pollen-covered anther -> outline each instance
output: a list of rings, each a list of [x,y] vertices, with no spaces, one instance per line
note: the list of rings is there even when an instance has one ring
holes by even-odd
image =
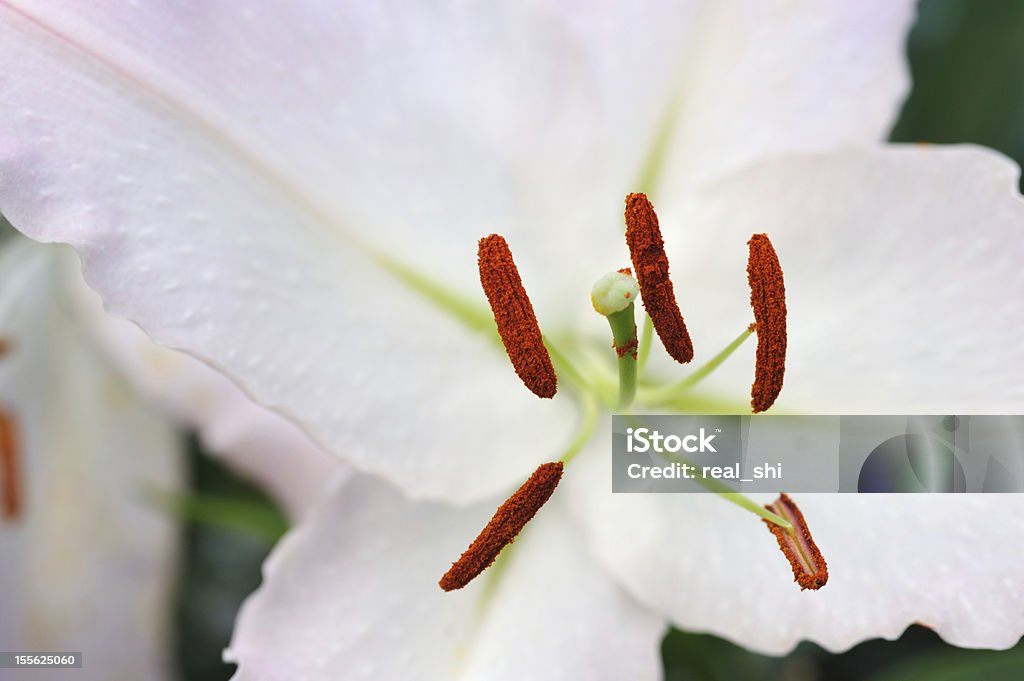
[[[692,361],[694,352],[692,342],[676,300],[673,285],[669,277],[669,262],[666,254],[657,216],[645,194],[634,193],[627,196],[625,214],[626,228],[626,239],[645,308],[662,343],[669,355],[682,364]]]
[[[439,585],[445,592],[463,588],[492,564],[504,547],[510,544],[551,496],[560,481],[563,471],[563,462],[552,462],[540,465],[526,482],[503,504],[499,507],[488,523],[466,550],[439,581]]]
[[[15,520],[20,516],[22,505],[21,489],[20,450],[13,416],[5,409],[0,406],[0,518],[7,520]]]
[[[481,283],[492,311],[500,337],[516,372],[527,388],[539,397],[550,398],[555,395],[557,388],[557,379],[549,353],[544,343],[534,309],[526,292],[506,241],[499,235],[493,234],[480,239],[478,247],[478,264]]]
[[[794,574],[794,581],[803,589],[818,590],[828,582],[827,564],[812,537],[810,531],[802,513],[789,496],[783,492],[776,501],[765,506],[768,510],[785,519],[794,527],[790,531],[768,520],[764,521],[777,540],[781,550],[790,563]]]
[[[775,250],[766,234],[754,234],[748,242],[749,256],[747,269],[757,338],[755,377],[751,392],[751,405],[754,413],[763,412],[773,405],[782,389],[785,371],[787,344],[787,313],[783,273]]]

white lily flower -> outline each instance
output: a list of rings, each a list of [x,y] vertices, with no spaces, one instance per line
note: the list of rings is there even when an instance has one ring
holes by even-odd
[[[955,644],[1004,647],[1021,636],[1024,581],[1006,547],[1022,535],[1019,498],[812,498],[804,507],[834,574],[827,590],[805,595],[788,583],[786,566],[762,524],[711,497],[612,498],[595,407],[606,395],[565,375],[555,400],[539,402],[521,386],[492,339],[490,313],[477,302],[476,239],[497,228],[511,243],[544,330],[574,359],[607,350],[607,329],[588,307],[590,283],[624,264],[620,202],[629,190],[647,189],[657,201],[680,296],[697,352],[708,358],[750,323],[743,247],[751,233],[769,232],[785,266],[791,319],[789,367],[780,407],[821,412],[1008,411],[1020,408],[1024,392],[1004,371],[1022,360],[1015,317],[1023,281],[1015,244],[1024,213],[1011,163],[980,149],[885,148],[879,145],[906,85],[900,45],[910,17],[909,3],[735,3],[673,4],[649,13],[589,5],[585,14],[558,7],[323,7],[298,3],[265,8],[137,6],[99,11],[74,3],[0,9],[0,55],[23,66],[0,85],[0,208],[19,229],[39,240],[72,242],[109,309],[140,324],[158,343],[187,350],[240,381],[252,396],[293,419],[324,448],[402,488],[412,502],[381,481],[342,484],[269,562],[267,583],[244,612],[231,652],[243,678],[397,677],[463,678],[655,675],[662,622],[717,633],[759,650],[781,653],[804,637],[836,649],[922,621]],[[462,592],[442,595],[433,584],[501,497],[539,464],[580,446],[561,488],[502,565]],[[748,346],[682,398],[642,408],[744,409],[753,362]],[[650,377],[671,383],[667,367],[651,362]],[[949,534],[952,518],[971,521],[971,531]],[[479,504],[457,511],[437,500]]]
[[[5,350],[0,358],[0,411],[12,438],[0,445],[0,625],[0,646],[6,651],[81,653],[81,669],[67,670],[77,678],[101,680],[162,680],[171,678],[170,656],[171,591],[177,573],[178,529],[173,517],[146,498],[153,491],[176,492],[181,484],[182,443],[169,423],[143,402],[97,348],[74,309],[66,284],[73,254],[62,248],[42,246],[21,238],[6,240],[0,252],[0,332]],[[54,678],[54,669],[12,671],[19,678]]]

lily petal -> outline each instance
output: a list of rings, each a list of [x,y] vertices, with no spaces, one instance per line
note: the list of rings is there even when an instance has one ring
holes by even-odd
[[[0,208],[16,227],[42,241],[70,241],[81,253],[86,276],[115,315],[138,321],[158,344],[188,350],[241,379],[254,398],[292,417],[326,448],[421,494],[467,499],[512,485],[553,453],[537,451],[535,442],[567,443],[574,409],[563,397],[542,405],[523,389],[491,339],[487,308],[472,303],[462,322],[380,262],[381,251],[471,301],[476,293],[475,238],[500,224],[515,249],[518,235],[551,233],[547,225],[518,221],[517,185],[508,179],[517,161],[492,153],[494,136],[528,137],[542,148],[548,137],[527,135],[551,119],[582,113],[571,89],[539,109],[534,106],[559,83],[574,82],[574,63],[555,40],[554,56],[521,40],[546,21],[532,13],[481,17],[402,10],[400,23],[368,11],[356,21],[340,8],[323,17],[308,7],[282,6],[262,14],[228,6],[177,12],[159,7],[87,12],[77,2],[43,8],[0,5],[0,58],[23,67],[4,76],[0,136]],[[476,104],[463,120],[448,115],[456,102],[437,96],[450,86]],[[488,96],[493,59],[517,87]],[[485,131],[466,127],[477,111]],[[479,451],[488,451],[488,466],[476,465]],[[463,321],[483,332],[467,334]]]
[[[20,239],[6,242],[0,257],[0,334],[9,348],[0,359],[0,407],[13,418],[18,462],[14,487],[20,491],[21,509],[12,517],[0,518],[0,582],[4,594],[0,617],[0,640],[8,650],[82,652],[85,664],[73,674],[84,679],[166,679],[170,677],[168,626],[178,541],[174,519],[145,500],[147,490],[176,491],[181,483],[182,445],[171,426],[144,405],[134,391],[109,365],[75,318],[61,277],[70,252]]]
[[[243,606],[226,659],[239,663],[236,681],[289,678],[318,679],[392,679],[399,678],[480,680],[519,679],[654,679],[661,671],[658,650],[664,621],[637,607],[594,562],[563,507],[552,500],[507,551],[511,553],[463,590],[444,594],[436,584],[442,572],[456,559],[495,508],[490,504],[460,509],[441,504],[408,502],[391,486],[359,475],[332,494],[305,523],[291,532],[276,548],[265,566],[265,583]]]
[[[782,152],[812,151],[884,140],[911,83],[905,58],[905,36],[914,19],[915,2],[812,2],[719,0],[715,2],[661,3],[655,10],[644,12],[629,4],[616,2],[586,3],[585,12],[573,2],[561,6],[566,21],[580,38],[590,62],[596,67],[602,111],[620,123],[618,141],[649,152],[649,166],[630,179],[637,183],[620,189],[613,198],[620,198],[624,191],[657,191],[655,198],[670,198],[674,192],[709,182],[758,158]]]
[[[252,480],[281,503],[292,521],[303,519],[333,479],[350,473],[349,467],[311,442],[304,432],[282,416],[256,403],[229,379],[202,362],[186,354],[156,345],[136,325],[106,314],[99,298],[74,271],[69,271],[66,276],[69,292],[89,332],[132,385],[151,402],[159,405],[165,415],[175,418],[183,425],[197,430],[207,451],[224,461],[236,471]]]
[[[1020,169],[997,153],[974,147],[928,147],[906,146],[778,158],[758,164],[665,211],[665,229],[683,291],[692,291],[682,302],[695,345],[710,356],[752,321],[745,271],[747,238],[766,231],[774,244],[784,270],[789,318],[789,345],[785,383],[775,409],[817,413],[1012,413],[1024,409],[1024,387],[1009,369],[1024,365],[1024,344],[1020,343],[1020,321],[1024,312],[1024,202],[1016,187]],[[754,343],[748,343],[701,386],[718,393],[733,394],[746,389],[753,377]]]
[[[836,653],[871,638],[897,639],[908,625],[918,623],[933,629],[948,642],[961,647],[1009,648],[1024,634],[1024,575],[1020,570],[1020,547],[1024,532],[1024,494],[927,495],[792,494],[802,511],[817,544],[829,565],[829,584],[817,591],[802,591],[794,582],[791,568],[761,520],[711,494],[610,494],[611,463],[602,446],[580,455],[577,467],[566,475],[566,490],[601,562],[643,603],[685,630],[709,632],[765,654],[785,654],[802,640],[810,640]]]

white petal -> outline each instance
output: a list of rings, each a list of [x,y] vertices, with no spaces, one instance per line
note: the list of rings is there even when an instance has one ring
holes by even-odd
[[[170,425],[141,403],[133,389],[112,370],[79,325],[63,285],[60,248],[42,246],[20,239],[6,244],[0,258],[0,335],[11,347],[0,359],[0,402],[15,420],[21,468],[17,481],[25,502],[18,518],[0,519],[0,589],[4,593],[0,614],[0,640],[6,650],[83,652],[83,668],[70,673],[81,679],[169,679],[169,626],[178,541],[176,524],[168,514],[146,499],[149,491],[176,492],[181,482],[181,444]]]
[[[721,1],[664,4],[645,12],[628,3],[604,2],[596,12],[593,3],[563,9],[570,25],[580,37],[598,73],[602,108],[617,122],[621,141],[645,151],[664,144],[665,163],[655,197],[669,199],[678,191],[710,180],[765,155],[832,148],[885,139],[910,84],[904,55],[905,36],[914,18],[914,2],[875,0],[869,2],[773,0],[766,2]],[[667,113],[672,121],[666,141],[660,128]],[[633,186],[628,191],[655,189]]]
[[[829,567],[829,582],[819,591],[801,591],[775,540],[761,520],[712,494],[610,494],[610,462],[597,447],[566,472],[565,484],[582,522],[586,525],[600,560],[638,600],[667,615],[677,627],[723,636],[753,650],[771,654],[784,654],[803,639],[837,652],[874,637],[895,639],[914,622],[930,627],[951,644],[966,647],[1009,648],[1024,634],[1024,573],[1019,569],[1024,555],[1024,494],[960,495],[793,495]]]
[[[0,128],[0,208],[16,227],[38,239],[69,241],[80,251],[87,276],[114,314],[137,321],[161,345],[186,349],[242,380],[253,397],[295,418],[315,440],[364,469],[377,471],[422,494],[472,498],[519,481],[552,452],[536,449],[537,436],[554,448],[567,441],[574,412],[564,398],[542,404],[523,388],[487,334],[471,335],[456,321],[372,262],[362,244],[389,250],[482,304],[475,269],[475,239],[500,226],[515,249],[530,234],[549,234],[550,224],[521,225],[510,168],[523,161],[494,154],[488,139],[542,129],[553,118],[578,115],[580,95],[568,89],[539,109],[533,105],[576,72],[563,44],[552,40],[551,50],[536,50],[521,38],[550,20],[533,14],[473,17],[427,11],[351,18],[342,9],[322,13],[295,5],[252,11],[232,6],[176,11],[155,5],[80,16],[83,5],[69,2],[65,8],[0,10],[0,59],[22,65],[4,80]],[[483,117],[478,135],[450,115],[444,88],[472,91]],[[494,61],[511,70],[500,94],[488,95]],[[585,310],[588,281],[580,282],[580,309]],[[534,146],[557,151],[540,132]],[[431,31],[445,24],[455,36]],[[544,282],[524,275],[532,289]],[[487,451],[488,466],[476,465]]]
[[[818,150],[884,139],[895,120],[910,80],[904,57],[905,37],[914,17],[914,2],[793,2],[778,0],[764,3],[716,3],[718,14],[709,20],[696,72],[685,84],[681,97],[680,127],[672,142],[662,190],[665,194],[715,178],[758,158],[776,153]]]
[[[556,498],[538,513],[499,570],[491,570],[460,591],[442,593],[437,580],[483,526],[495,507],[489,504],[460,509],[441,504],[408,502],[390,486],[361,476],[341,488],[277,546],[265,567],[265,583],[243,606],[227,659],[239,663],[236,681],[275,679],[443,679],[494,681],[502,679],[656,679],[660,668],[658,649],[663,622],[640,609],[613,584],[593,560]]]
[[[666,210],[673,269],[683,308],[701,362],[715,353],[752,321],[746,275],[747,241],[752,233],[766,232],[774,243],[785,273],[789,336],[787,374],[777,409],[824,413],[1015,413],[1024,407],[1024,386],[1011,370],[1024,364],[1024,344],[1020,343],[1020,320],[1024,310],[1024,203],[1016,188],[1019,169],[994,152],[972,147],[893,147],[778,159],[760,164],[684,201],[679,211]],[[753,374],[753,340],[706,380],[709,389],[732,395],[747,393]]]
[[[257,404],[225,376],[191,356],[156,345],[135,325],[105,313],[98,296],[86,286],[74,268],[67,268],[69,289],[88,328],[108,356],[140,392],[185,426],[197,429],[207,450],[266,490],[283,506],[292,520],[299,520],[309,512],[321,493],[335,477],[347,475],[349,470],[346,465],[311,442],[304,432],[282,416]]]

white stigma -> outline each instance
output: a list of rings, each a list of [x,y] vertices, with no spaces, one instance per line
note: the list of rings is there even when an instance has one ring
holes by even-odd
[[[611,272],[601,277],[594,285],[591,291],[591,299],[594,309],[599,313],[606,316],[623,310],[636,300],[639,294],[639,286],[631,274],[621,271]]]

